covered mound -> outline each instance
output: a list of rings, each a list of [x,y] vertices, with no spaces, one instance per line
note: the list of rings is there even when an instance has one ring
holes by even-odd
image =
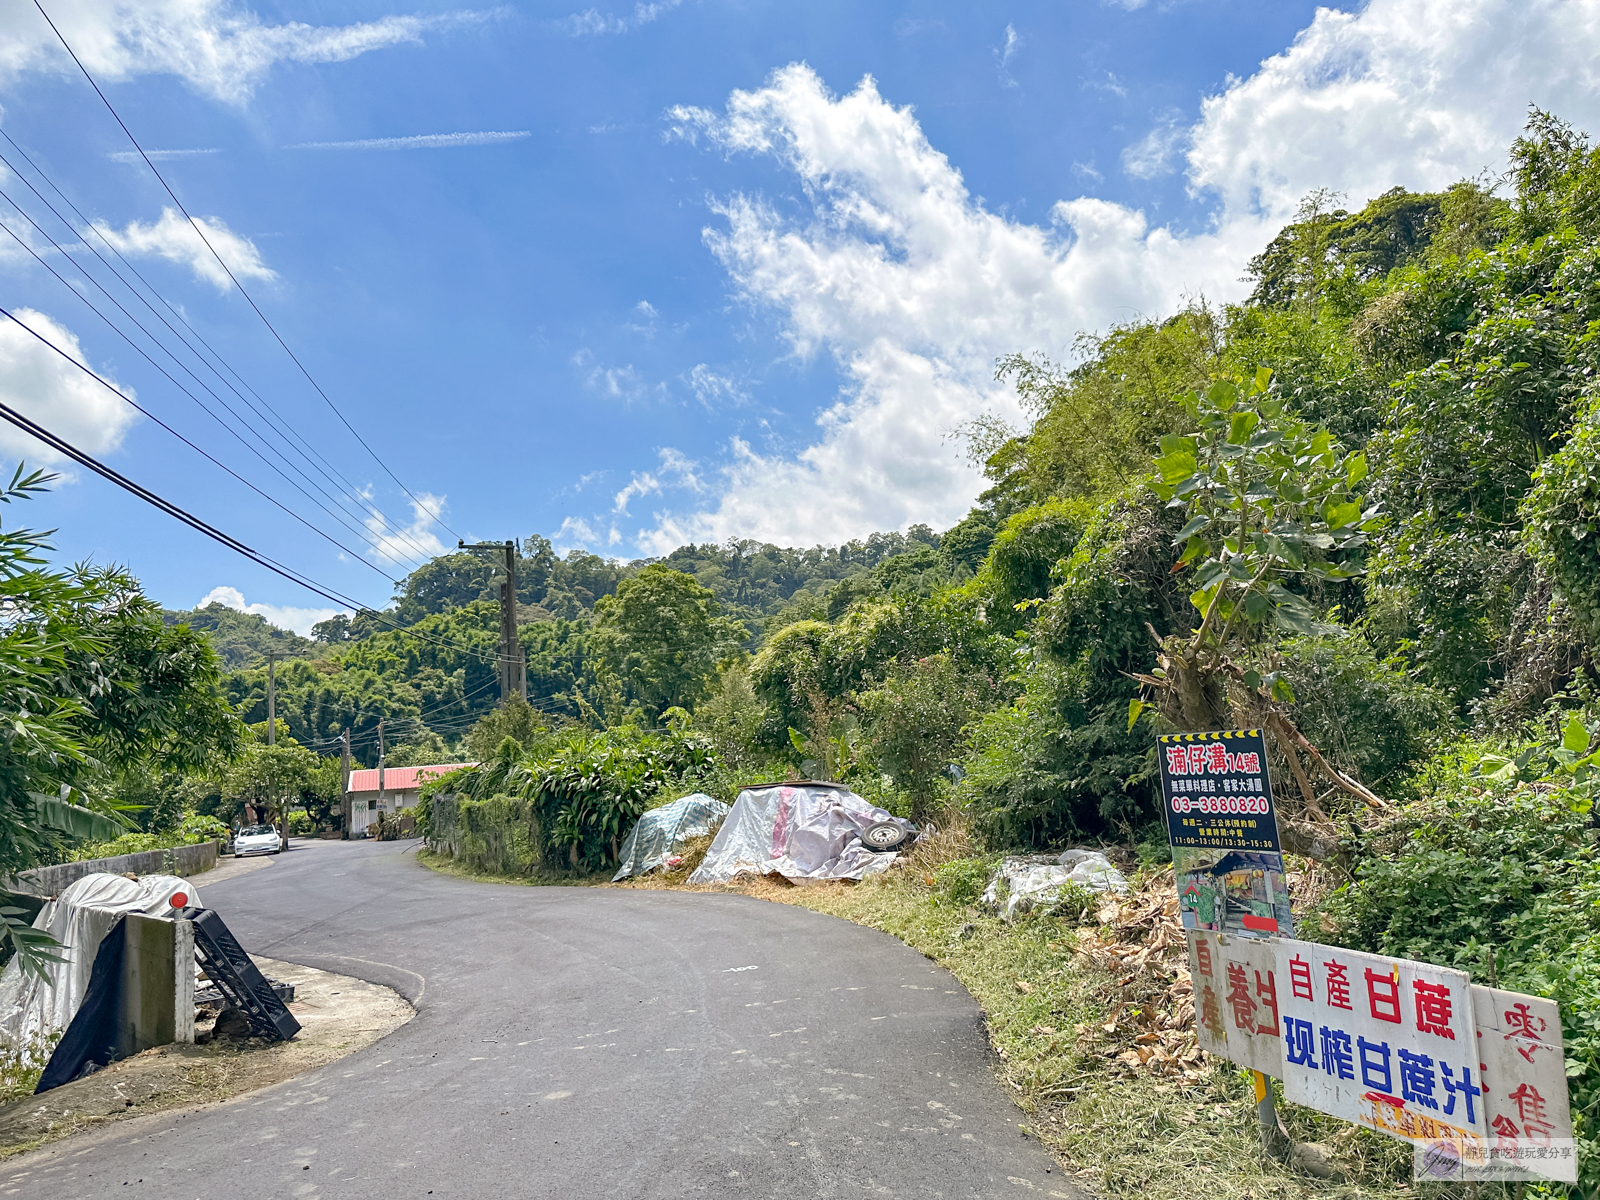
[[[802,782],[746,788],[740,793],[701,865],[688,880],[693,884],[723,883],[742,873],[779,874],[797,883],[856,878],[887,869],[898,854],[872,851],[862,844],[861,833],[873,825],[894,824],[913,834],[916,827],[867,802],[841,784]]]
[[[663,865],[669,857],[677,853],[685,840],[709,834],[730,810],[728,805],[702,793],[694,793],[656,809],[645,812],[628,835],[620,851],[620,867],[612,880],[616,882],[633,875],[645,875]]]

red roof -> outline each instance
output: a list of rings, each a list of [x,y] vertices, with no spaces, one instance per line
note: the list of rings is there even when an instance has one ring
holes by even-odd
[[[478,765],[474,763],[454,763],[412,767],[388,767],[384,769],[384,792],[415,790],[423,782],[462,767]],[[377,769],[352,770],[349,780],[349,791],[353,793],[377,793],[379,789],[379,773]]]

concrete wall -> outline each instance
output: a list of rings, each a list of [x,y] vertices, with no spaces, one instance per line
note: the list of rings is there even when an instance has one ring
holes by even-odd
[[[194,1041],[194,931],[189,921],[130,914],[125,918],[121,984],[119,990],[117,1020],[117,1058],[123,1058],[155,1046]]]
[[[218,845],[213,841],[205,843],[99,859],[41,867],[24,871],[4,882],[8,890],[39,896],[55,896],[71,884],[89,874],[104,872],[114,874],[170,874],[186,878],[206,872],[216,864]]]

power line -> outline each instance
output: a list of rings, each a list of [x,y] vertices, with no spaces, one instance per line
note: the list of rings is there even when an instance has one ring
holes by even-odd
[[[78,218],[117,258],[122,264],[189,332],[248,392],[248,397],[204,355],[200,353],[146,297],[97,249],[84,232],[73,225],[38,189],[27,176],[1,155],[0,159],[35,196],[141,303],[229,390],[266,422],[267,426],[304,460],[313,472],[321,474],[331,482],[335,478],[344,485],[340,496],[351,503],[365,518],[369,515],[377,520],[383,535],[410,547],[413,552],[407,560],[420,564],[434,556],[406,530],[394,525],[385,514],[362,495],[361,490],[273,408],[271,404],[246,382],[232,366],[193,326],[182,313],[155,288],[53,180],[4,129],[0,127],[0,135]],[[14,200],[10,201],[36,229],[49,238],[35,221]],[[179,359],[153,335],[144,330],[176,363]],[[185,365],[184,370],[214,396],[215,392],[204,384]],[[82,265],[75,262],[81,272],[105,292]],[[308,453],[324,465],[325,471],[321,471],[311,460]],[[389,558],[398,561],[398,555],[380,550]]]
[[[391,631],[489,662],[499,663],[499,657],[422,634],[389,621],[368,606],[319,584],[212,526],[126,477],[4,403],[0,401],[0,417],[55,450],[185,524],[284,578],[336,604],[368,615]],[[128,403],[134,403],[107,381],[25,325],[6,309],[0,307],[0,314],[28,330],[32,335]]]
[[[290,348],[209,241],[202,229],[155,166],[38,0],[34,0],[36,7],[123,132],[229,278],[278,343],[315,390],[351,434],[394,482],[431,521],[460,538],[460,534],[447,525],[431,507],[422,503],[400,480],[345,417]]]
[[[324,511],[368,542],[376,550],[378,545],[364,532],[351,526],[328,508],[318,502],[286,476],[284,476],[282,471],[269,462],[235,430],[225,422],[202,401],[185,387],[168,372],[151,358],[150,355],[113,322],[90,301],[75,289],[21,237],[4,222],[0,222],[0,227],[14,239],[59,282],[76,296],[94,313],[159,372],[217,422],[267,465],[278,472],[283,478]],[[273,497],[235,472],[206,451],[154,415],[147,409],[123,395],[124,400],[137,410],[217,466],[289,515],[293,517],[308,528],[317,533],[346,554],[352,557],[390,582],[389,576],[374,564],[370,563],[359,553],[352,550],[278,501]],[[159,346],[160,344],[140,323],[130,315],[124,307],[91,276],[84,272],[86,278],[97,287],[132,321],[136,327]],[[37,230],[39,226],[0,188],[0,197],[13,205]],[[38,338],[37,332],[13,316],[13,321]],[[65,251],[42,230],[38,230],[57,249],[65,255]],[[212,391],[212,396],[225,405],[225,402]],[[202,382],[199,386],[206,387]],[[69,355],[62,355],[70,359]]]
[[[336,539],[308,521],[224,464],[118,389],[114,387],[90,370],[91,375],[112,391],[131,407],[142,414],[229,475],[286,514],[326,540],[347,555],[378,573],[387,580],[386,575],[357,552],[345,546]],[[80,363],[7,310],[0,308],[0,313],[66,360],[82,367]],[[125,339],[137,350],[143,351],[129,339]],[[0,228],[4,228],[9,234],[13,232],[1,222]],[[90,304],[91,309],[101,316]]]

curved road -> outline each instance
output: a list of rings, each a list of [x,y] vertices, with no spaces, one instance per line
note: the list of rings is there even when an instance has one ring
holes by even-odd
[[[1080,1197],[1038,1143],[1017,1128],[1022,1117],[994,1081],[977,1004],[951,975],[892,937],[803,909],[733,895],[477,884],[435,874],[412,861],[409,843],[304,843],[262,868],[200,888],[250,951],[391,985],[415,1004],[418,1016],[383,1040],[307,1076],[199,1112],[155,1114],[66,1141],[0,1167],[0,1194],[39,1197],[159,1196],[166,1200],[260,1197],[400,1198],[741,1197]]]

